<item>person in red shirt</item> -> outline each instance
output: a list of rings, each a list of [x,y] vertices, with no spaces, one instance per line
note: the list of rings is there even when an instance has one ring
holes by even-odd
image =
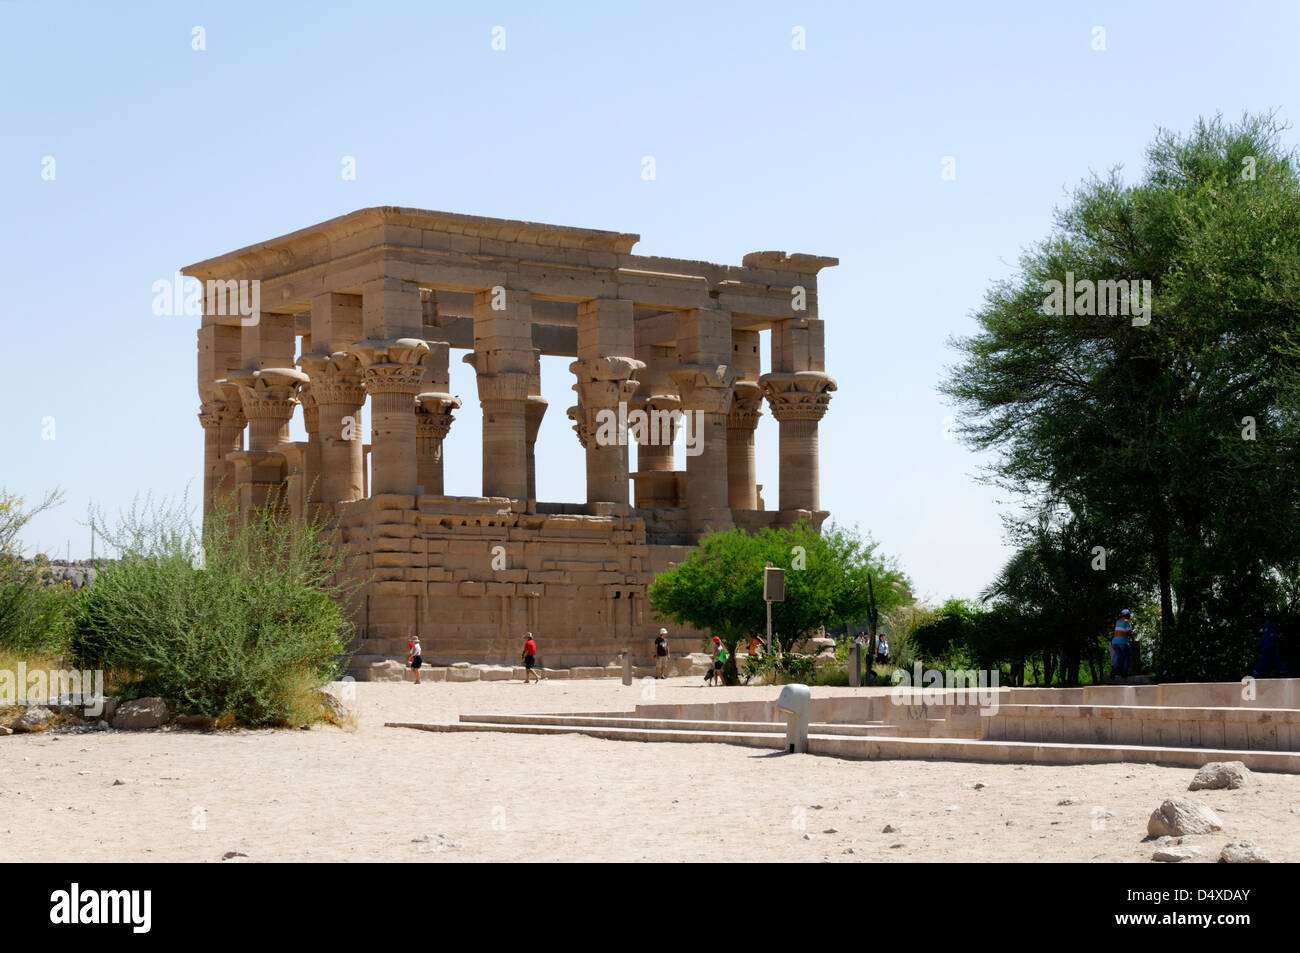
[[[530,632],[526,634],[522,656],[525,668],[525,684],[530,682],[529,676],[532,675],[538,683],[542,680],[535,670],[536,645]]]

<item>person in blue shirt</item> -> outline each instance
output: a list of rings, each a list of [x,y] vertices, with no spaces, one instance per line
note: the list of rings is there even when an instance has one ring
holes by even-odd
[[[1278,634],[1265,614],[1259,613],[1256,617],[1256,623],[1260,628],[1260,638],[1256,648],[1259,653],[1252,672],[1253,678],[1265,677],[1275,669],[1278,677],[1286,678],[1290,677],[1284,660],[1281,655]]]
[[[1115,624],[1113,633],[1110,639],[1111,677],[1127,677],[1129,673],[1130,656],[1133,627],[1130,618],[1130,610],[1124,608]]]

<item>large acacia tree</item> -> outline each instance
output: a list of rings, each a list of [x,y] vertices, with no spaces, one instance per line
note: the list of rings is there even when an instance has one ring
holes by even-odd
[[[1024,495],[1038,512],[1062,506],[1082,515],[1095,534],[1078,559],[1090,560],[1092,547],[1129,546],[1130,582],[1147,579],[1159,598],[1163,631],[1184,619],[1245,613],[1268,599],[1280,568],[1295,564],[1300,536],[1300,451],[1297,440],[1295,341],[1300,341],[1300,186],[1295,153],[1282,145],[1282,129],[1270,114],[1227,125],[1220,119],[1199,122],[1186,137],[1162,131],[1149,148],[1147,170],[1138,182],[1125,185],[1118,170],[1083,183],[1056,217],[1055,232],[1022,255],[1018,276],[993,286],[976,316],[980,332],[954,343],[963,357],[942,386],[961,412],[959,432],[974,447],[998,452],[989,478]],[[1064,282],[1068,271],[1076,281],[1151,281],[1152,302],[1149,324],[1121,315],[1051,314],[1050,281]]]

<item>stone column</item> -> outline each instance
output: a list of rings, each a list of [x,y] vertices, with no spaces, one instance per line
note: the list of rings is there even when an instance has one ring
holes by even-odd
[[[417,453],[417,477],[425,495],[444,496],[443,442],[453,421],[452,411],[461,406],[461,401],[452,395],[442,392],[425,392],[416,397]]]
[[[629,403],[629,415],[638,411],[645,415],[645,427],[632,427],[632,436],[637,442],[637,466],[634,474],[635,504],[638,508],[670,507],[679,506],[673,447],[680,419],[681,404],[676,392],[676,385],[668,375],[676,363],[673,346],[641,345],[635,349],[637,358],[646,365],[637,375],[639,385],[636,393]]]
[[[536,500],[536,471],[535,446],[541,422],[548,408],[548,402],[539,394],[529,394],[525,407],[525,424],[527,487],[527,499]]]
[[[538,352],[532,345],[531,297],[527,291],[501,288],[476,292],[473,307],[474,351],[462,359],[475,369],[482,412],[483,496],[527,500],[529,492],[527,450],[528,441],[527,412],[531,376]]]
[[[709,530],[726,528],[731,522],[728,504],[727,417],[731,407],[736,372],[729,365],[703,366],[683,366],[670,373],[678,387],[687,429],[686,442],[687,461],[685,502],[690,511],[690,522],[694,532],[701,534]]]
[[[337,352],[331,355],[306,355],[298,363],[309,375],[318,418],[317,435],[319,446],[319,486],[313,498],[325,505],[362,499],[364,495],[363,435],[361,425],[361,410],[366,397],[362,382],[362,368],[357,358],[345,352]]]
[[[536,486],[536,467],[535,446],[541,423],[548,408],[548,402],[541,395],[541,376],[540,351],[535,351],[532,369],[529,376],[528,398],[525,408],[525,428],[527,479],[527,498],[534,501],[537,497]]]
[[[818,422],[826,414],[831,392],[837,388],[834,379],[822,371],[766,374],[759,380],[772,412],[780,425],[779,508],[784,514],[799,511],[820,512]]]
[[[741,381],[734,385],[732,407],[727,417],[728,504],[731,509],[753,510],[758,508],[756,482],[755,445],[755,432],[761,413],[762,391],[757,382]]]
[[[318,504],[322,501],[323,482],[321,473],[322,449],[319,433],[319,408],[312,383],[304,383],[299,387],[299,399],[303,410],[304,426],[308,438],[302,461],[301,472],[303,483],[303,502],[307,504],[305,512],[310,516],[315,516],[316,507],[311,504]]]
[[[422,390],[424,374],[422,363],[430,348],[422,339],[402,338],[394,340],[368,340],[357,343],[351,350],[361,362],[363,387],[371,399],[372,448],[371,455],[371,496],[382,494],[415,495],[418,479],[416,436],[416,395]]]
[[[235,464],[229,455],[243,450],[243,431],[247,422],[237,387],[227,381],[218,381],[215,385],[218,396],[203,402],[199,418],[205,432],[204,515],[212,513],[218,506],[218,497],[228,499],[236,494]]]
[[[639,384],[632,376],[645,367],[642,361],[617,356],[575,361],[569,367],[578,379],[573,388],[579,396],[579,406],[570,409],[570,414],[586,431],[587,497],[589,503],[604,502],[628,504],[628,457],[627,404]]]
[[[233,372],[229,379],[239,387],[243,411],[249,423],[248,450],[229,454],[235,464],[241,514],[246,518],[251,511],[282,500],[286,475],[286,460],[284,450],[290,443],[289,426],[297,401],[296,393],[300,384],[308,380],[307,376],[298,370],[289,368],[266,368]]]

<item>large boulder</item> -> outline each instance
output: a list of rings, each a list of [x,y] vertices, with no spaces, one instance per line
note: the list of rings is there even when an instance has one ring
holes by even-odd
[[[317,689],[315,693],[315,698],[320,708],[321,716],[323,720],[340,727],[344,727],[354,722],[352,714],[345,704],[329,691]]]
[[[1191,799],[1176,797],[1164,801],[1161,806],[1152,813],[1148,823],[1148,835],[1153,837],[1168,836],[1178,837],[1190,834],[1200,834],[1222,829],[1222,823],[1214,811],[1207,806]]]
[[[121,730],[144,730],[158,728],[166,723],[169,716],[168,708],[162,699],[153,697],[132,700],[119,705],[112,720],[112,727]]]
[[[467,682],[480,680],[480,671],[472,666],[467,662],[456,662],[447,668],[446,682]]]
[[[43,706],[35,705],[27,708],[11,723],[10,728],[15,733],[34,733],[46,730],[50,727],[56,716],[52,710]]]
[[[1190,791],[1205,789],[1238,789],[1250,783],[1252,776],[1248,768],[1239,760],[1229,762],[1212,762],[1205,765],[1197,772],[1189,786]]]

